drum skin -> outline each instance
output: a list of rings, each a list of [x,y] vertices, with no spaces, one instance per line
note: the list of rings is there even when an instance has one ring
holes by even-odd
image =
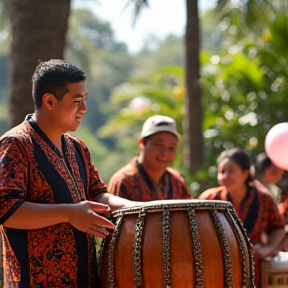
[[[99,256],[98,271],[100,275],[102,288],[130,288],[134,287],[153,288],[171,287],[176,288],[206,288],[241,287],[254,288],[254,267],[253,252],[245,231],[231,203],[224,201],[200,200],[162,200],[150,202],[140,207],[120,209],[112,213],[115,223],[115,231],[103,241]]]

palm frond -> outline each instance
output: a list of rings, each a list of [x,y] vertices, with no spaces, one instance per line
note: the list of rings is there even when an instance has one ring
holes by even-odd
[[[126,4],[124,9],[126,9],[132,5],[133,5],[132,21],[132,25],[135,26],[137,20],[141,12],[145,5],[145,7],[149,7],[148,0],[128,0],[128,2]]]

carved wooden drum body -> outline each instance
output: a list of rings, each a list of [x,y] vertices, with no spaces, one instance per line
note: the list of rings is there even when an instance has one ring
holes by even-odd
[[[181,288],[204,287],[202,288],[245,287],[250,288],[254,287],[254,269],[253,252],[243,227],[231,203],[223,201],[197,200],[164,200],[151,202],[140,207],[120,209],[111,214],[116,218],[114,233],[106,238],[102,243],[102,247],[100,253],[98,269],[101,277],[102,287],[129,288],[135,287],[152,288],[160,288],[164,287]]]

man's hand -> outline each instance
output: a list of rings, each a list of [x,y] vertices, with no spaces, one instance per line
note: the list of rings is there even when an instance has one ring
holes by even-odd
[[[104,238],[108,235],[110,231],[114,229],[114,224],[108,220],[104,217],[97,213],[105,214],[104,215],[109,213],[110,209],[108,205],[90,201],[83,201],[77,204],[70,205],[68,215],[69,219],[69,223],[77,229],[81,231],[86,233],[91,234],[97,237]]]

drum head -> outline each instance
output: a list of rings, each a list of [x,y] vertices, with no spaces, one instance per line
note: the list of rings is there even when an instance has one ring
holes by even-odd
[[[162,211],[165,209],[173,210],[200,209],[222,210],[233,209],[233,204],[227,201],[217,200],[209,200],[187,199],[180,199],[178,200],[158,200],[145,202],[140,206],[123,208],[116,210],[112,212],[112,216],[116,217],[121,214],[130,214],[139,213],[140,211],[153,212]]]

